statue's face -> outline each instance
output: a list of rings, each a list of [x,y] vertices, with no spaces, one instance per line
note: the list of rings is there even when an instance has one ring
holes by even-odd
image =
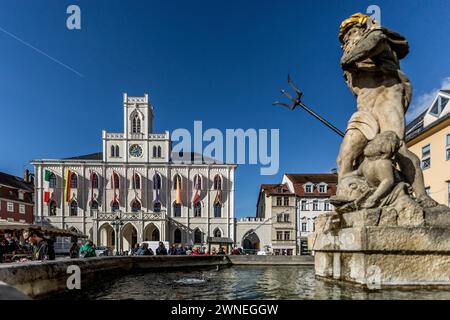
[[[363,30],[362,28],[357,26],[353,26],[350,30],[348,30],[343,39],[343,43],[342,47],[344,51],[346,51],[353,46],[356,42],[360,40],[363,34]]]

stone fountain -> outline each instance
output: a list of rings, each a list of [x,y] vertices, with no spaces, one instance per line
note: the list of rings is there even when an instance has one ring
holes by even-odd
[[[357,110],[351,117],[340,148],[338,159],[338,189],[331,201],[335,207],[335,211],[319,216],[316,220],[316,233],[310,237],[315,257],[315,272],[318,277],[349,282],[362,285],[370,289],[404,286],[434,287],[450,285],[450,208],[437,203],[427,195],[419,160],[405,145],[405,117],[412,95],[412,87],[406,75],[401,71],[399,61],[409,53],[408,41],[401,35],[379,25],[376,21],[359,12],[342,22],[339,35],[343,51],[341,62],[345,80],[357,101]]]

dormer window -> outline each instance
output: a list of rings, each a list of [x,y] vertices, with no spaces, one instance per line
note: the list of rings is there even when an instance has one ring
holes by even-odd
[[[312,193],[313,187],[314,186],[310,183],[308,185],[307,183],[304,187],[305,191],[305,193]]]
[[[429,113],[435,116],[439,116],[447,104],[449,100],[448,98],[444,97],[439,95],[436,100],[434,104],[430,110]]]
[[[319,193],[326,193],[327,191],[327,184],[323,183],[319,184],[318,187]]]

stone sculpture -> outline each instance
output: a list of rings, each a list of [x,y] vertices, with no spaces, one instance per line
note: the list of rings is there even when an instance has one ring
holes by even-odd
[[[310,239],[315,258],[316,276],[362,284],[371,289],[378,289],[384,286],[450,286],[450,210],[447,206],[439,205],[426,194],[422,172],[419,160],[405,145],[405,117],[412,95],[411,85],[405,74],[401,71],[399,61],[407,55],[409,49],[406,39],[399,34],[385,28],[364,14],[356,13],[341,24],[339,36],[343,50],[341,64],[346,82],[357,99],[357,110],[350,118],[338,156],[338,185],[336,194],[331,200],[336,210],[322,215],[316,218],[315,232]]]

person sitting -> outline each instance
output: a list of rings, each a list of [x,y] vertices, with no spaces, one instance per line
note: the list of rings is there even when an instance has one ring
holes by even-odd
[[[224,247],[220,247],[219,252],[218,251],[217,255],[226,255],[226,253]]]
[[[89,240],[81,247],[80,252],[80,256],[85,258],[96,257],[96,253],[95,251],[93,242],[90,240]]]
[[[53,245],[49,241],[45,239],[42,233],[38,230],[31,230],[28,232],[28,236],[27,240],[33,245],[33,260],[55,260],[55,254]]]
[[[183,246],[182,244],[179,244],[177,248],[176,249],[176,255],[186,255],[186,251]]]
[[[166,249],[164,244],[163,242],[159,242],[159,245],[157,249],[156,250],[156,255],[167,255],[167,249]]]
[[[136,255],[138,256],[142,256],[153,255],[153,251],[150,249],[149,251],[148,245],[147,243],[143,243],[139,249],[137,250]]]
[[[137,255],[137,251],[141,248],[140,247],[139,243],[136,243],[132,249],[130,251],[130,255],[133,256]]]
[[[168,254],[171,255],[176,255],[176,249],[174,243],[169,249]]]

